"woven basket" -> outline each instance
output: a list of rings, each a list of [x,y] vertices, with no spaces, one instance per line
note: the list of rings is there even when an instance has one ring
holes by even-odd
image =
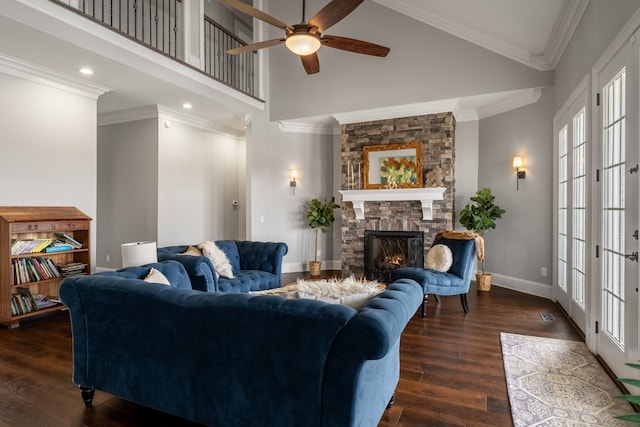
[[[491,288],[492,276],[491,274],[485,274],[477,273],[476,275],[476,279],[477,287],[478,291],[490,291]]]
[[[320,276],[321,272],[321,262],[319,261],[310,261],[309,263],[310,271],[310,275],[313,276]]]

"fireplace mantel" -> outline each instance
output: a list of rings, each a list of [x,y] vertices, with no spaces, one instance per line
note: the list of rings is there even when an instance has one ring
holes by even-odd
[[[444,195],[445,187],[434,187],[432,188],[411,188],[389,189],[363,190],[344,190],[340,191],[343,201],[351,201],[356,215],[356,219],[360,220],[364,219],[364,204],[368,201],[420,201],[422,205],[423,220],[433,220],[432,202],[435,200],[444,200]]]

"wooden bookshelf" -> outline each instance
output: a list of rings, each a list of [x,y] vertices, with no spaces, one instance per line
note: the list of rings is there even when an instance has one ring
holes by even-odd
[[[73,263],[85,264],[82,274],[90,274],[90,236],[91,218],[74,207],[0,207],[0,323],[8,327],[14,328],[19,326],[20,319],[66,308],[61,304],[20,314],[12,314],[12,295],[18,294],[17,287],[28,287],[33,295],[45,295],[50,298],[57,299],[59,286],[64,277],[54,278],[44,278],[16,284],[14,259],[27,259],[37,257],[48,258],[56,265],[67,265]],[[11,251],[12,243],[16,240],[43,239],[56,239],[55,233],[64,233],[82,244],[82,248],[47,253],[43,251],[37,253],[13,255]]]

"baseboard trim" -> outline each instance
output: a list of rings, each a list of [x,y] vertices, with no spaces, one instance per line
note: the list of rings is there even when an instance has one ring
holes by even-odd
[[[551,286],[543,283],[535,282],[513,277],[492,273],[493,277],[492,283],[493,285],[521,292],[528,294],[553,300]]]

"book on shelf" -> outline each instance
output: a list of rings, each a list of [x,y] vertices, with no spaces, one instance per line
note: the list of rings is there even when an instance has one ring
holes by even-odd
[[[40,252],[53,243],[55,239],[28,239],[24,240],[13,240],[11,247],[11,255],[19,255],[32,253],[36,253]]]
[[[23,314],[29,312],[39,310],[35,300],[34,296],[31,291],[28,287],[17,287],[18,296],[23,298],[20,299],[23,301],[25,310]]]
[[[38,309],[42,309],[58,305],[60,303],[59,300],[53,299],[45,295],[40,295],[39,293],[38,295],[34,295],[35,303]]]
[[[61,274],[58,270],[55,265],[50,259],[42,257],[33,257],[31,258],[27,258],[13,259],[11,265],[12,269],[11,284],[14,285],[43,280],[47,280],[61,277]]]
[[[58,245],[52,245],[45,248],[45,252],[48,253],[60,252],[65,251],[69,251],[74,249],[73,245],[67,244],[60,244]]]
[[[75,275],[84,274],[87,264],[79,262],[72,262],[74,263],[62,264],[56,264],[56,267],[63,277],[66,277]]]
[[[80,249],[83,247],[82,243],[76,240],[72,237],[64,233],[58,232],[54,233],[56,237],[64,242],[68,243],[76,249]]]

